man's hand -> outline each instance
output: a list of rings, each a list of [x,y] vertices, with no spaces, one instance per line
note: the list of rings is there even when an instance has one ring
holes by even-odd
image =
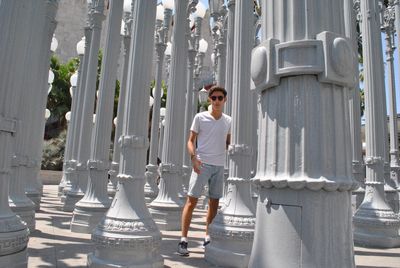
[[[192,160],[192,162],[193,170],[198,174],[202,173],[201,172],[200,167],[201,169],[202,162],[198,159],[196,158],[198,157],[194,157]]]

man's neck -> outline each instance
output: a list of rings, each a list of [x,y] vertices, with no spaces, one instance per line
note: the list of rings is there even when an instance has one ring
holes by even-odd
[[[210,113],[215,119],[219,119],[222,115],[222,111],[214,110],[213,109]]]

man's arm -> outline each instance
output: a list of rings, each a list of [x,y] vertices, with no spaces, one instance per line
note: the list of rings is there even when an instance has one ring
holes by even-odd
[[[196,173],[200,174],[200,170],[201,162],[198,158],[197,160],[196,153],[195,144],[197,137],[197,133],[193,131],[190,131],[189,138],[187,144],[187,148],[189,155],[191,159],[193,168]]]
[[[226,144],[226,148],[227,150],[230,144],[231,138],[231,134],[227,134]]]

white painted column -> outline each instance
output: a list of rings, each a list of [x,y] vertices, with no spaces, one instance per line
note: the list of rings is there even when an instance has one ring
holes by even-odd
[[[112,204],[105,216],[92,233],[92,241],[95,246],[95,251],[88,256],[88,267],[146,267],[159,268],[163,267],[163,260],[159,252],[161,241],[161,235],[145,204],[144,193],[146,154],[148,146],[148,104],[149,98],[148,89],[150,85],[150,79],[153,49],[156,6],[157,0],[134,0],[132,33],[127,84],[128,84],[126,111],[123,122],[123,133],[119,140],[121,148],[121,155],[117,190]]]
[[[145,192],[146,202],[149,203],[157,197],[158,193],[158,188],[156,181],[159,175],[157,162],[159,139],[159,126],[160,116],[161,98],[162,86],[161,88],[163,66],[164,62],[164,56],[167,45],[169,26],[171,22],[172,9],[165,9],[161,6],[164,11],[164,17],[162,21],[157,19],[156,23],[155,40],[156,62],[155,85],[153,92],[154,101],[152,111],[149,157],[149,164],[146,166],[147,170],[145,174],[146,178],[146,182],[144,190]]]
[[[29,45],[30,33],[34,32],[33,15],[32,9],[35,4],[31,1],[27,0],[22,1],[2,0],[0,3],[0,35],[6,38],[0,38],[0,62],[6,67],[0,74],[0,148],[3,148],[0,152],[0,266],[5,267],[19,266],[22,267],[27,267],[27,247],[29,231],[25,223],[18,217],[12,211],[9,206],[8,199],[9,182],[11,174],[11,168],[12,158],[15,153],[15,136],[19,130],[19,122],[18,113],[20,98],[25,89],[20,75],[26,75],[29,71],[25,66],[29,53]]]
[[[228,0],[227,4],[228,10],[227,18],[226,45],[226,55],[225,86],[225,90],[226,88],[228,98],[224,106],[224,113],[228,115],[232,115],[232,99],[233,77],[233,64],[234,42],[234,38],[235,10],[236,0]],[[229,155],[227,155],[224,167],[224,196],[220,200],[220,205],[224,206],[226,202],[227,191],[227,187],[228,183],[226,181],[229,175]]]
[[[84,54],[84,50],[78,52],[79,64],[77,72],[71,76],[71,91],[72,93],[71,97],[72,101],[71,102],[71,107],[70,122],[68,123],[65,149],[63,165],[62,178],[58,187],[58,196],[61,196],[65,186],[67,185],[67,180],[66,176],[67,164],[71,159],[72,153],[72,145],[73,141],[72,140],[74,130],[75,132],[75,127],[77,119],[78,99],[78,91],[81,90],[78,85],[79,85],[79,80],[82,79],[83,60]],[[85,36],[78,42],[77,46],[83,46],[78,49],[84,49]],[[72,79],[77,79],[76,85],[72,85]]]
[[[55,19],[58,7],[58,0],[52,0],[50,1],[45,1],[46,7],[44,30],[44,37],[41,41],[41,45],[42,49],[40,55],[40,64],[35,67],[39,69],[37,79],[38,87],[41,92],[35,96],[37,105],[31,111],[31,122],[37,122],[34,127],[30,131],[30,141],[33,146],[29,146],[29,150],[28,155],[31,160],[27,168],[27,174],[26,178],[27,182],[25,190],[27,195],[35,204],[37,212],[40,208],[40,202],[43,191],[43,186],[39,173],[41,166],[41,161],[43,153],[43,140],[45,124],[45,113],[47,101],[48,85],[48,74],[50,58],[52,54],[51,47],[52,39],[57,23]]]
[[[123,45],[123,59],[122,80],[121,78],[119,97],[118,101],[117,118],[115,133],[114,137],[113,156],[109,172],[110,181],[113,185],[112,188],[112,196],[116,195],[115,194],[117,183],[117,177],[119,169],[119,165],[121,152],[118,140],[122,133],[123,123],[124,117],[124,113],[126,109],[126,103],[127,81],[129,62],[131,33],[132,19],[132,11],[128,12],[124,12],[124,18],[123,16],[124,24]],[[108,192],[110,196],[110,188]]]
[[[364,200],[356,212],[353,218],[354,228],[354,242],[361,245],[373,247],[394,247],[400,245],[400,237],[398,231],[400,227],[400,220],[387,203],[384,192],[384,183],[385,140],[386,138],[384,124],[387,124],[385,118],[386,110],[383,109],[385,100],[384,90],[384,74],[380,28],[378,1],[368,0],[361,0],[362,31],[363,41],[364,74],[365,96],[365,108],[366,122],[365,126],[366,142],[366,156],[365,160],[366,166],[366,191]]]
[[[87,163],[88,167],[88,185],[84,196],[75,206],[71,223],[71,232],[91,233],[94,228],[108,209],[111,202],[109,199],[107,191],[108,178],[110,141],[112,126],[115,89],[117,75],[118,55],[119,57],[121,39],[120,34],[121,22],[123,10],[123,0],[112,0],[110,4],[109,18],[107,24],[106,43],[102,63],[99,90],[99,95],[96,108],[96,118],[94,128],[94,135],[90,158]]]
[[[79,143],[76,168],[76,182],[71,189],[72,190],[67,191],[64,207],[64,211],[73,211],[76,203],[81,199],[82,199],[87,189],[88,179],[88,161],[90,157],[92,141],[93,119],[93,115],[95,99],[97,75],[98,63],[98,54],[100,46],[100,42],[102,23],[105,18],[104,11],[104,0],[92,0],[91,26],[92,30],[90,48],[88,58],[87,76],[85,85],[82,112],[82,116],[80,124]],[[111,124],[111,119],[109,123]]]
[[[182,189],[182,165],[183,161],[182,156],[183,149],[185,142],[183,141],[184,113],[182,113],[182,105],[185,101],[186,78],[187,64],[187,49],[188,47],[186,35],[187,19],[193,2],[185,0],[175,0],[175,18],[174,22],[172,52],[170,74],[167,103],[166,108],[167,110],[163,145],[162,162],[160,165],[160,171],[161,175],[160,179],[158,196],[150,204],[150,211],[156,223],[161,230],[179,230],[181,225],[181,216],[183,203],[179,198],[178,194]]]
[[[251,163],[253,150],[251,142],[252,135],[252,120],[249,120],[248,115],[244,110],[251,104],[252,93],[250,90],[250,80],[251,51],[254,46],[254,30],[253,1],[237,1],[235,8],[236,15],[234,28],[235,34],[234,39],[233,66],[233,82],[232,95],[227,97],[232,99],[232,114],[231,143],[228,150],[229,160],[229,176],[227,180],[227,195],[225,199],[225,206],[218,213],[209,227],[211,242],[205,249],[205,256],[206,260],[218,266],[241,267],[248,267],[248,266],[254,234],[255,222],[255,211],[251,195],[250,187]]]
[[[85,102],[84,102],[87,89],[86,87],[86,83],[88,75],[89,58],[91,47],[93,27],[92,26],[93,13],[92,2],[88,2],[87,11],[87,25],[84,29],[85,41],[85,51],[83,59],[82,75],[79,79],[78,89],[80,89],[77,93],[77,105],[76,120],[74,124],[74,130],[72,134],[72,139],[71,160],[67,161],[65,174],[66,176],[66,184],[63,190],[63,194],[61,196],[62,209],[65,211],[73,211],[75,204],[80,198],[74,198],[74,192],[79,191],[77,172],[77,166],[80,143],[80,134],[83,126],[82,123],[83,118],[82,115]]]
[[[318,0],[293,1],[265,0],[261,2],[262,12],[262,43],[253,50],[251,71],[253,87],[260,92],[258,160],[257,172],[254,179],[261,187],[257,207],[256,227],[249,267],[322,267],[327,268],[346,267],[355,267],[353,250],[351,212],[351,192],[357,185],[353,178],[351,164],[352,159],[349,118],[349,88],[354,86],[356,71],[354,67],[354,55],[352,43],[345,37],[344,16],[344,1]]]
[[[186,35],[188,39],[187,64],[186,94],[185,109],[185,115],[183,133],[183,139],[184,143],[183,150],[182,181],[182,191],[180,195],[181,199],[185,202],[186,200],[187,190],[192,170],[192,166],[190,158],[187,148],[186,143],[189,137],[190,129],[194,116],[193,116],[197,111],[197,103],[198,105],[197,96],[198,94],[196,82],[199,80],[195,78],[195,67],[199,67],[196,63],[196,55],[198,55],[199,45],[199,40],[201,31],[201,27],[202,19],[198,18],[195,22],[195,30],[193,33],[190,28],[190,20],[191,19],[187,18],[186,29]]]
[[[363,159],[362,152],[361,129],[361,116],[360,99],[359,76],[355,76],[356,80],[355,87],[350,89],[351,91],[349,101],[350,123],[350,127],[352,151],[352,172],[355,180],[359,183],[359,187],[353,191],[353,195],[354,199],[352,204],[354,209],[360,205],[364,197],[365,191],[364,180],[365,182],[365,165]],[[345,27],[346,35],[352,43],[353,52],[356,56],[353,63],[355,70],[358,70],[359,66],[358,57],[358,39],[359,37],[356,30],[357,22],[356,16],[358,16],[360,11],[360,5],[359,0],[355,1],[351,0],[346,0],[344,3]],[[361,26],[361,21],[359,21],[359,22]]]
[[[394,38],[395,8],[390,2],[388,7],[384,9],[382,16],[383,19],[382,24],[382,28],[385,34],[386,49],[385,50],[386,58],[387,76],[387,81],[389,97],[389,127],[390,147],[389,151],[390,159],[390,178],[387,179],[386,183],[392,194],[388,194],[385,190],[389,205],[392,207],[395,213],[399,213],[399,196],[397,191],[400,173],[400,169],[398,145],[399,145],[398,140],[397,112],[396,93],[393,58],[394,50],[394,43],[393,36]]]
[[[40,1],[29,11],[32,12],[31,28],[32,32],[28,34],[29,38],[30,50],[25,59],[25,65],[20,74],[23,85],[25,97],[20,99],[20,106],[17,117],[20,119],[19,130],[15,135],[15,151],[13,157],[8,197],[11,210],[19,216],[24,221],[31,232],[35,231],[35,205],[32,200],[27,197],[25,193],[25,189],[30,175],[27,171],[34,163],[29,152],[33,145],[31,142],[31,134],[37,126],[39,122],[32,122],[34,118],[32,118],[33,111],[40,105],[38,96],[43,94],[44,90],[47,97],[47,88],[40,88],[40,69],[38,67],[41,63],[43,55],[42,51],[44,50],[42,40],[46,35],[45,28],[46,6],[44,1]],[[38,190],[34,187],[31,187],[33,192]],[[30,71],[23,75],[25,69]],[[49,43],[46,49],[49,50]],[[49,41],[47,37],[45,41]]]

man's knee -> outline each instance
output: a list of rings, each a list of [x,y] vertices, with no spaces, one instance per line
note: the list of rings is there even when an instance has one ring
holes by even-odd
[[[196,207],[198,199],[198,198],[190,196],[188,196],[186,202],[186,206],[191,210],[192,210]]]

